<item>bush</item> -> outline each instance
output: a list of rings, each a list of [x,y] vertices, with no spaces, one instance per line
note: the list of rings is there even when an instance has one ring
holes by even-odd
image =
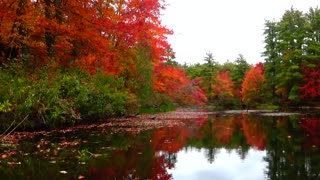
[[[21,67],[14,64],[4,68],[0,72],[0,81],[1,85],[0,94],[0,120],[2,128],[7,128],[13,121],[15,125],[27,117],[27,121],[24,121],[23,126],[29,128],[31,127],[35,128],[44,126],[49,127],[56,127],[66,125],[71,125],[76,123],[80,120],[88,120],[95,121],[104,118],[124,114],[126,109],[127,94],[124,90],[124,80],[118,79],[100,74],[93,76],[81,71],[77,70],[68,69],[64,71],[54,71],[42,70],[36,73],[28,73]]]

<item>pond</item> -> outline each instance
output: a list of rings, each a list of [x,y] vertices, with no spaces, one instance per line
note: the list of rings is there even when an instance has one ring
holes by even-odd
[[[181,112],[172,116],[167,116],[159,120],[146,120],[157,122],[171,122],[164,126],[145,126],[139,129],[136,124],[132,125],[132,121],[140,122],[139,119],[124,121],[122,124],[87,126],[49,132],[41,132],[31,135],[27,133],[16,134],[15,136],[26,136],[15,144],[2,142],[1,149],[0,179],[149,179],[220,179],[251,180],[268,179],[320,179],[320,116],[313,114],[300,114],[281,116],[263,116],[255,114],[227,114],[187,112]],[[175,118],[175,122],[169,118]]]

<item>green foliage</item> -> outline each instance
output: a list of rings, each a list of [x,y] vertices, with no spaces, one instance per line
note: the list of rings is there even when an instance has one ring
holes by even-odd
[[[137,87],[135,94],[137,94],[139,103],[141,106],[145,106],[150,100],[153,94],[153,88],[152,79],[153,67],[150,55],[150,50],[145,48],[146,49],[141,48],[141,49],[137,54],[137,61],[135,65],[136,65],[137,73],[135,81],[136,81]]]
[[[184,71],[186,72],[188,77],[192,79],[194,79],[198,77],[204,78],[202,77],[206,76],[206,73],[203,72],[207,71],[204,69],[206,68],[205,65],[197,63],[198,64],[190,65],[185,64],[183,67]]]
[[[126,110],[126,105],[128,96],[124,89],[124,81],[120,78],[117,79],[113,77],[100,74],[93,76],[78,70],[70,70],[63,72],[61,70],[55,71],[42,70],[36,73],[29,73],[29,76],[20,76],[28,73],[22,68],[15,68],[15,73],[12,73],[12,67],[8,67],[0,70],[0,82],[2,85],[0,92],[0,121],[3,128],[7,127],[15,119],[17,123],[28,116],[28,120],[23,125],[26,127],[37,127],[41,126],[54,127],[76,123],[81,120],[96,120],[113,116],[124,114]]]
[[[290,92],[289,95],[288,99],[294,102],[298,101],[300,99],[299,94],[299,87],[297,86],[293,86],[295,87],[292,87]]]
[[[265,75],[267,79],[267,87],[269,92],[268,99],[273,102],[278,102],[282,104],[293,103],[301,103],[301,89],[304,85],[304,83],[309,83],[303,81],[304,74],[303,69],[305,67],[316,67],[320,56],[320,38],[319,40],[320,32],[320,28],[319,24],[320,20],[320,11],[317,7],[316,9],[310,8],[309,12],[305,14],[298,10],[291,8],[284,13],[281,20],[277,22],[271,21],[266,21],[265,26],[265,49],[264,56],[266,57],[265,62]]]
[[[231,72],[231,77],[234,82],[234,88],[237,89],[241,89],[241,86],[243,81],[245,77],[246,72],[250,69],[250,65],[249,64],[246,60],[244,56],[241,54],[239,54],[239,57],[235,60],[234,64],[235,66],[233,70],[229,72]]]
[[[125,113],[126,109],[126,101],[128,97],[127,93],[124,90],[124,81],[121,77],[117,79],[111,76],[106,76],[102,74],[98,74],[98,75],[93,77],[87,86],[92,86],[88,94],[88,100],[83,102],[82,104],[81,112],[87,116],[87,118],[93,119],[100,118],[106,118],[112,116],[117,116]]]
[[[239,54],[239,57],[233,62],[228,61],[222,65],[217,62],[214,58],[213,54],[210,52],[206,54],[204,59],[205,63],[204,64],[184,65],[183,68],[189,77],[193,79],[201,77],[201,81],[200,88],[204,91],[206,95],[209,100],[209,103],[213,105],[217,105],[219,109],[231,108],[235,108],[237,109],[241,108],[242,102],[241,104],[241,99],[240,95],[241,85],[244,78],[245,74],[249,69],[250,66],[246,60],[243,55]],[[218,99],[213,96],[215,89],[212,88],[212,85],[216,83],[215,80],[217,76],[219,71],[226,71],[230,72],[231,79],[233,83],[232,87],[234,96],[226,98]]]
[[[219,70],[221,65],[215,60],[213,54],[209,51],[204,58],[204,64],[199,64],[189,65],[184,65],[183,68],[189,78],[193,79],[201,77],[201,82],[200,86],[206,95],[209,101],[209,103],[212,103],[213,99],[212,94],[213,94],[213,90],[211,86],[213,82],[217,75],[218,70]]]
[[[85,161],[85,162],[90,160],[94,154],[93,154],[87,149],[83,149],[79,151],[77,151],[79,155],[79,160],[81,161]]]

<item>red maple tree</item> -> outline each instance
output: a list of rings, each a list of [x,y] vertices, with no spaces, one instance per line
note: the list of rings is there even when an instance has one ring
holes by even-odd
[[[78,1],[74,0],[62,1],[41,0],[37,1],[25,0],[6,0],[0,3],[0,42],[2,61],[8,58],[18,58],[24,55],[29,55],[33,60],[32,64],[36,66],[41,66],[48,63],[58,65],[76,65],[86,69],[90,66],[93,68],[99,68],[104,67],[106,72],[113,74],[120,74],[122,70],[126,69],[125,65],[129,66],[134,63],[135,58],[127,58],[133,55],[137,49],[146,48],[150,48],[150,61],[157,62],[163,61],[167,56],[170,46],[167,41],[167,35],[173,33],[161,24],[160,15],[160,11],[164,8],[162,0],[150,0],[146,1],[140,0],[114,1]]]
[[[303,74],[303,85],[304,86],[300,87],[301,97],[302,99],[319,97],[320,95],[320,69],[319,71],[320,66],[319,64],[316,68],[312,68],[306,67],[302,68]]]

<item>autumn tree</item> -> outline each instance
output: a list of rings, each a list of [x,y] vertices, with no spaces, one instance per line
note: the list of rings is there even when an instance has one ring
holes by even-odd
[[[29,46],[35,41],[30,41],[29,37],[33,35],[32,32],[35,28],[37,24],[35,23],[38,18],[37,16],[38,14],[33,5],[31,1],[27,0],[17,0],[19,1],[11,0],[7,0],[5,1],[1,1],[0,6],[0,63],[13,59],[22,58],[23,55],[26,56],[29,54]]]
[[[206,54],[204,58],[204,63],[202,64],[198,63],[194,64],[185,64],[182,66],[188,77],[192,79],[199,78],[201,79],[200,87],[204,92],[207,97],[209,102],[213,104],[213,97],[212,90],[213,92],[212,86],[211,86],[215,78],[220,65],[219,64],[214,58],[213,54],[210,52],[206,53]]]
[[[239,54],[239,57],[234,61],[233,66],[234,64],[234,69],[230,70],[230,72],[231,78],[234,83],[233,87],[234,91],[234,100],[236,103],[238,108],[242,106],[241,95],[241,89],[242,83],[245,77],[246,72],[250,69],[250,65],[249,64],[246,60],[244,56],[241,54]]]
[[[97,67],[107,67],[106,72],[120,71],[124,70],[118,66],[123,66],[122,57],[134,52],[130,51],[142,48],[150,48],[151,54],[151,60],[155,62],[164,60],[168,53],[169,46],[166,35],[172,33],[160,23],[160,10],[164,8],[161,2],[157,0],[145,1],[138,0],[118,1],[77,1],[73,0],[65,1],[54,1],[48,0],[32,1],[28,0],[8,1],[1,3],[1,34],[2,38],[0,46],[4,46],[5,54],[4,59],[21,56],[24,47],[30,52],[31,57],[36,58],[40,57],[40,61],[32,63],[48,63],[48,58],[59,63],[66,64],[72,64],[80,59],[86,61],[86,56],[90,56],[90,60],[95,60],[90,65]]]
[[[215,101],[217,101],[218,105],[226,106],[230,106],[232,103],[233,98],[234,94],[233,86],[233,82],[231,79],[229,71],[224,71],[226,70],[219,72],[214,80],[212,87],[213,90],[212,95]]]
[[[193,80],[188,78],[183,70],[178,68],[174,68],[173,66],[166,65],[161,65],[155,67],[153,77],[153,85],[155,92],[168,94],[171,100],[176,103],[183,105],[194,104],[203,105],[207,100],[207,98],[202,90],[199,86],[201,79],[197,78]]]
[[[154,0],[88,1],[66,0],[3,0],[0,4],[0,67],[5,67],[19,65],[20,72],[11,74],[28,74],[25,81],[36,84],[46,76],[50,84],[46,87],[50,88],[60,73],[70,74],[79,72],[81,76],[74,76],[76,82],[89,86],[85,78],[79,78],[90,74],[92,79],[97,78],[90,87],[93,93],[98,92],[94,87],[99,86],[104,93],[109,94],[109,92],[116,83],[112,84],[113,80],[121,82],[121,90],[122,97],[118,99],[113,99],[114,105],[119,105],[116,109],[130,109],[122,106],[137,106],[144,105],[151,101],[156,94],[169,94],[173,97],[170,91],[155,92],[153,76],[156,76],[155,67],[160,67],[166,59],[174,55],[166,36],[173,32],[163,25],[160,18],[160,13],[165,7],[164,0]],[[177,80],[165,75],[161,81],[181,84],[174,89],[180,102],[198,102],[202,89],[198,89],[193,80],[187,78],[178,70],[174,70],[175,74],[182,74],[182,76],[174,76]],[[91,91],[81,90],[85,91],[80,97],[86,97],[82,105],[89,104],[89,99]],[[29,104],[30,112],[41,112],[37,110],[40,106],[33,107]],[[57,98],[60,89],[50,94]],[[184,89],[182,94],[178,94],[179,86]],[[102,104],[101,108],[114,108]],[[58,85],[64,86],[63,82],[57,81]],[[80,107],[71,107],[74,108],[77,113]],[[41,102],[34,100],[35,104]],[[69,106],[75,106],[71,102]],[[7,93],[4,91],[0,91],[0,93]],[[21,104],[19,101],[14,104]],[[61,102],[61,106],[66,105]],[[166,71],[166,68],[160,69]]]
[[[264,76],[264,67],[262,63],[259,63],[254,66],[246,73],[244,81],[243,80],[241,91],[243,103],[244,101],[248,108],[249,106],[249,105],[254,103],[261,102],[263,99],[264,88],[264,84],[266,81],[265,77]]]

